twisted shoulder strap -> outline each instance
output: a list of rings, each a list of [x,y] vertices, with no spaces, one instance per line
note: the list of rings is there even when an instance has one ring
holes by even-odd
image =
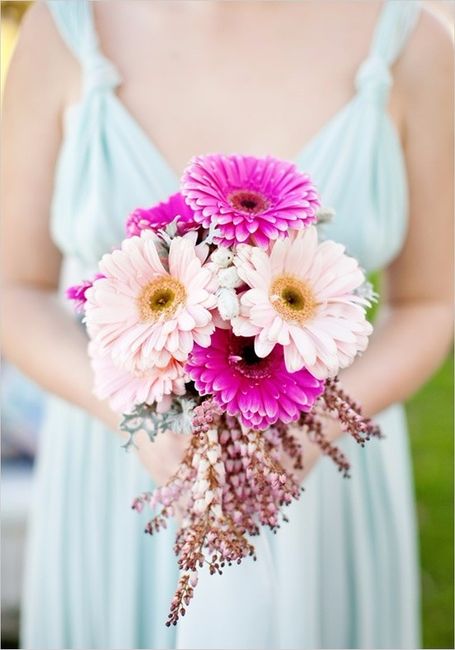
[[[406,44],[417,22],[421,7],[419,0],[386,0],[382,9],[375,31],[371,47],[371,54],[382,57],[390,67],[399,56]]]
[[[47,0],[47,5],[62,38],[81,65],[83,70],[85,92],[106,88],[112,88],[118,85],[121,80],[116,68],[100,51],[94,20],[92,3],[88,0]]]
[[[386,101],[393,81],[390,69],[400,55],[405,46],[417,23],[421,7],[419,0],[385,0],[374,33],[369,55],[359,68],[356,79],[356,85],[359,92],[365,92],[379,101]]]

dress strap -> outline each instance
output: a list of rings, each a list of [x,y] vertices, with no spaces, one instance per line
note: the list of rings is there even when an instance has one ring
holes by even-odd
[[[92,4],[90,0],[47,0],[47,5],[62,38],[81,65],[83,72],[84,89],[85,93],[95,90],[113,88],[120,84],[121,80],[120,76],[114,65],[103,55],[100,49],[94,21]]]
[[[385,0],[380,12],[379,18],[375,29],[369,54],[367,58],[360,66],[356,77],[356,87],[359,92],[365,92],[373,98],[377,98],[379,102],[386,102],[393,82],[390,68],[397,60],[409,39],[417,23],[421,7],[420,0]]]

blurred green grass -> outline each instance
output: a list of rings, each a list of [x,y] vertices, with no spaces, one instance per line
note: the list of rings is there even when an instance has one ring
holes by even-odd
[[[414,469],[420,539],[422,582],[423,648],[454,648],[454,603],[453,580],[454,573],[453,470],[453,445],[453,359],[452,354],[430,382],[409,401],[407,409]]]

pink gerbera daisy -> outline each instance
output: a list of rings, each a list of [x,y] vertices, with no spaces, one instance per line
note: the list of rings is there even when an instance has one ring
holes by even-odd
[[[210,345],[210,336],[214,328],[210,311],[217,304],[212,289],[213,273],[197,256],[192,237],[176,237],[171,241],[166,267],[158,255],[154,233],[145,230],[140,237],[134,237],[124,240],[120,249],[104,256],[100,263],[100,269],[105,277],[94,282],[93,287],[87,290],[86,321],[89,334],[102,354],[109,354],[117,366],[135,372],[140,372],[156,366],[164,369],[172,359],[185,361],[195,342],[202,346]]]
[[[205,349],[199,346],[195,346],[186,365],[186,370],[201,395],[213,395],[214,399],[228,414],[237,416],[245,426],[262,430],[279,421],[287,423],[297,420],[303,411],[309,411],[324,388],[324,382],[317,379],[304,369],[294,373],[289,373],[285,366],[282,347],[277,345],[266,358],[261,358],[256,355],[254,348],[254,338],[235,337],[230,330],[215,329],[210,348]]]
[[[165,368],[154,368],[137,373],[133,373],[115,366],[111,359],[108,355],[98,355],[96,346],[90,345],[89,350],[94,377],[94,393],[100,400],[107,400],[114,411],[120,413],[131,413],[136,405],[145,403],[150,405],[154,403],[162,404],[173,395],[183,395],[185,391],[185,382],[186,374],[181,363],[171,360]]]
[[[194,212],[194,220],[207,228],[215,224],[222,234],[217,242],[227,247],[236,243],[247,242],[266,248],[270,241],[287,235],[289,229],[300,229],[316,220],[316,211],[320,204],[317,193],[308,176],[299,172],[294,164],[268,157],[208,155],[194,158],[184,173],[182,181],[182,192],[187,202]]]
[[[240,276],[251,288],[242,295],[240,316],[232,321],[234,333],[240,336],[255,336],[255,352],[260,357],[267,357],[277,344],[284,346],[284,356],[287,369],[292,373],[304,367],[320,379],[337,374],[339,369],[349,366],[358,352],[366,348],[372,328],[365,315],[365,300],[354,292],[364,282],[365,278],[355,259],[345,255],[343,246],[331,241],[318,242],[316,227],[311,227],[292,238],[276,241],[269,255],[265,251],[247,246],[240,247],[235,261]]]
[[[163,229],[176,219],[177,233],[182,235],[189,230],[197,228],[198,224],[194,220],[193,212],[185,201],[181,193],[179,192],[174,194],[167,200],[149,208],[138,208],[134,210],[127,220],[126,225],[126,232],[129,237],[141,234],[142,230],[150,230],[157,231]]]
[[[96,274],[92,280],[86,280],[77,285],[70,286],[66,291],[66,297],[74,303],[74,307],[76,312],[83,312],[85,308],[86,300],[87,300],[86,295],[87,290],[92,287],[94,281],[103,276],[100,274]]]

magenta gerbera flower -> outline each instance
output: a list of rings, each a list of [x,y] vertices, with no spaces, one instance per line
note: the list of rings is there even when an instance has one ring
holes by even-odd
[[[164,228],[176,219],[177,231],[179,235],[186,233],[189,230],[195,229],[199,226],[194,220],[193,212],[184,199],[181,193],[177,192],[167,200],[149,208],[138,208],[131,213],[126,222],[126,230],[127,236],[139,236],[143,230],[150,230],[157,231]]]
[[[237,416],[244,425],[255,429],[262,430],[279,421],[287,423],[297,420],[302,411],[309,411],[324,388],[324,382],[315,378],[305,368],[290,374],[286,369],[282,347],[277,345],[267,357],[259,359],[254,350],[254,338],[235,337],[230,330],[216,329],[212,336],[210,348],[204,348],[196,344],[185,367],[190,377],[201,395],[213,395],[214,399],[228,414]]]
[[[97,272],[92,280],[83,280],[80,284],[71,286],[66,290],[66,297],[74,303],[74,308],[76,312],[84,312],[85,306],[87,299],[86,294],[87,290],[93,286],[93,282],[105,276]]]
[[[194,213],[194,220],[206,228],[216,225],[221,232],[218,242],[225,246],[246,242],[267,247],[270,241],[287,235],[289,229],[300,229],[316,220],[316,211],[320,204],[318,195],[308,175],[299,172],[294,164],[270,157],[262,158],[234,155],[208,155],[194,158],[184,173],[182,181],[182,193]]]

